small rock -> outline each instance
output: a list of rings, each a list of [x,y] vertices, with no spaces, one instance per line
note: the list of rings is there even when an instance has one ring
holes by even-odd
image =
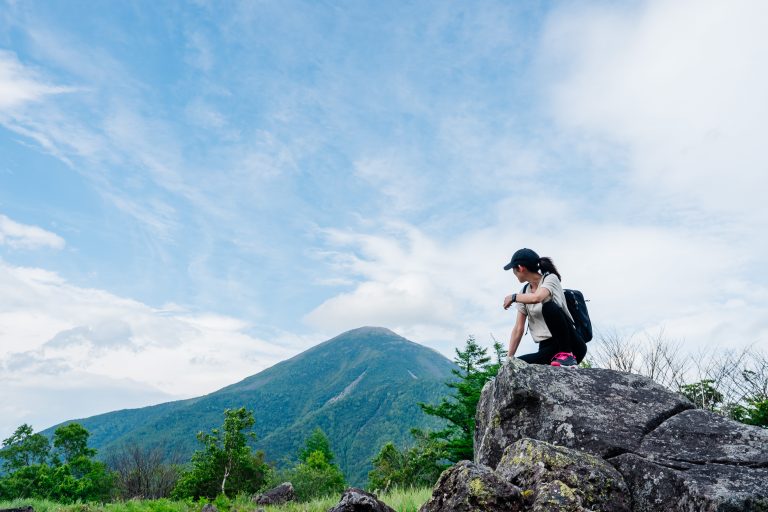
[[[294,488],[290,482],[284,482],[276,487],[265,492],[253,498],[253,502],[260,505],[280,505],[296,499]]]
[[[348,488],[343,494],[338,504],[331,508],[328,512],[395,512],[394,510],[382,502],[378,500],[376,495],[357,488]]]
[[[208,503],[203,506],[201,512],[218,512],[218,510],[216,506],[212,504]]]
[[[32,506],[23,506],[25,507],[12,508],[4,509],[0,509],[0,512],[34,512],[34,510]]]

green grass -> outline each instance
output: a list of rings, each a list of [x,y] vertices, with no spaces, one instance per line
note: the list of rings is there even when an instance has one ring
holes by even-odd
[[[21,499],[10,501],[0,501],[0,509],[32,506],[35,512],[200,512],[203,504],[189,501],[174,501],[165,499],[153,500],[133,500],[104,504],[87,503],[63,504],[45,500],[31,499]],[[304,503],[293,503],[280,506],[259,506],[252,503],[248,497],[243,496],[230,500],[217,499],[215,503],[221,512],[252,512],[258,508],[262,508],[267,512],[325,512],[339,501],[340,494]],[[378,495],[378,498],[398,512],[416,512],[431,496],[431,488],[396,490]]]

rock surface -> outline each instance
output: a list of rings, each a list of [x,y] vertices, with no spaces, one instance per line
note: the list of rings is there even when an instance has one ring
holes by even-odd
[[[328,512],[394,512],[396,511],[377,499],[377,496],[357,488],[348,488],[343,494],[338,504],[331,508]]]
[[[514,512],[526,510],[523,495],[520,489],[505,480],[488,467],[475,464],[469,461],[462,461],[443,472],[438,481],[430,499],[425,505],[421,507],[420,512]]]
[[[746,426],[709,411],[699,410],[688,410],[669,419],[643,438],[638,454],[648,458],[662,458],[675,461],[683,461],[695,464],[715,463],[759,467],[768,467],[768,430]]]
[[[747,468],[723,464],[690,465],[673,467],[664,466],[634,454],[624,454],[611,461],[622,474],[631,492],[634,510],[641,511],[722,512],[768,512],[768,494],[766,487],[768,480],[768,468]]]
[[[595,511],[630,512],[629,493],[621,474],[611,465],[598,457],[587,453],[531,439],[523,439],[508,447],[496,469],[498,475],[522,489],[532,491],[534,502],[542,505],[548,502],[565,509],[567,504],[577,508],[582,507]]]
[[[290,482],[284,482],[278,486],[265,492],[253,498],[253,502],[260,505],[280,505],[296,499],[294,488]]]
[[[768,511],[768,431],[739,423],[713,413],[693,409],[693,405],[680,395],[669,391],[645,377],[602,369],[580,369],[564,371],[560,368],[527,364],[517,359],[505,363],[496,378],[484,387],[477,412],[475,439],[475,463],[510,484],[521,487],[533,510],[678,511]],[[565,473],[547,461],[567,453],[563,446],[583,453],[581,458],[574,456]],[[519,454],[520,450],[529,451],[538,466],[526,466]],[[602,488],[612,497],[605,500],[589,501]],[[550,443],[556,447],[529,441],[517,442],[526,438]],[[617,471],[606,470],[607,463]]]
[[[530,365],[514,358],[503,366],[496,379],[484,388],[477,411],[475,438],[475,462],[493,467],[498,463],[506,447],[523,438],[532,438],[588,452],[604,458],[638,450],[644,436],[670,417],[694,407],[689,401],[642,376],[602,369],[580,369],[565,371],[561,368],[539,365]]]

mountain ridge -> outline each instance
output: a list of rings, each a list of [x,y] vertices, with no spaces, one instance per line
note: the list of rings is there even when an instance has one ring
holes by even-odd
[[[370,460],[387,440],[402,445],[410,441],[410,428],[437,428],[440,424],[435,418],[426,416],[418,406],[418,402],[435,402],[446,393],[444,382],[450,378],[453,363],[436,351],[418,344],[382,327],[361,327],[340,334],[255,374],[206,395],[135,409],[124,409],[77,420],[91,432],[91,443],[103,458],[126,443],[135,442],[142,445],[163,447],[167,456],[178,454],[186,460],[197,447],[195,435],[199,431],[207,431],[221,424],[224,409],[244,406],[254,411],[257,440],[253,447],[264,450],[268,460],[283,462],[293,457],[314,427],[321,427],[328,436],[340,466],[352,485],[363,485],[370,467]],[[51,433],[56,426],[43,432]]]

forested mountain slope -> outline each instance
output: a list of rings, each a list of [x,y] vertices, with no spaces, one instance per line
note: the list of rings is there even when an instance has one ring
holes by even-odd
[[[421,413],[418,402],[434,402],[448,390],[443,384],[450,378],[451,362],[435,351],[410,341],[385,328],[365,327],[344,333],[248,378],[205,396],[137,409],[117,411],[79,420],[91,433],[91,444],[103,456],[126,443],[134,441],[147,446],[161,446],[169,457],[176,455],[186,460],[197,447],[196,433],[221,425],[224,409],[244,406],[254,411],[258,439],[254,447],[266,451],[267,459],[277,462],[293,457],[314,428],[321,427],[328,436],[339,463],[351,484],[364,485],[371,459],[387,440],[402,445],[410,440],[409,430],[413,427],[435,427],[435,420]]]

